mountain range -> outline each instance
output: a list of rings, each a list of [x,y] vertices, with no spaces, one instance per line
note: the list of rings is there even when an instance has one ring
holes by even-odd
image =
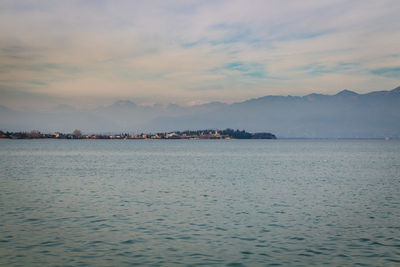
[[[348,90],[344,90],[334,95],[329,95],[313,93],[305,96],[265,96],[231,104],[216,102],[201,105],[186,107],[172,104],[167,106],[155,105],[151,107],[140,106],[128,100],[120,100],[108,106],[104,106],[89,110],[79,110],[65,105],[61,105],[50,111],[19,111],[0,105],[0,130],[7,131],[29,131],[35,129],[45,132],[52,132],[56,131],[71,132],[75,129],[80,129],[85,133],[124,132],[136,133],[145,132],[159,132],[179,130],[214,129],[223,129],[227,128],[242,129],[252,132],[272,132],[280,138],[371,138],[400,137],[400,86],[390,91],[376,91],[365,94],[360,94]]]

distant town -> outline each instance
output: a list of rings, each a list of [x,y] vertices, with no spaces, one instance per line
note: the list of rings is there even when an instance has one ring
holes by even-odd
[[[226,129],[222,130],[214,130],[178,131],[170,132],[150,133],[130,134],[132,133],[109,134],[84,134],[79,130],[75,130],[71,133],[65,133],[57,132],[49,134],[50,133],[42,133],[38,130],[34,130],[29,132],[13,132],[5,131],[7,132],[0,131],[0,139],[276,139],[276,135],[267,132],[251,133],[241,130]]]

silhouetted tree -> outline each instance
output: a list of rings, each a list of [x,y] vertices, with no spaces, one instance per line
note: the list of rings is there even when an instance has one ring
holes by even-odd
[[[76,129],[75,129],[72,134],[75,138],[80,139],[82,136],[82,132],[80,130]]]
[[[40,138],[41,136],[41,135],[40,131],[36,130],[33,130],[27,135],[31,138]]]

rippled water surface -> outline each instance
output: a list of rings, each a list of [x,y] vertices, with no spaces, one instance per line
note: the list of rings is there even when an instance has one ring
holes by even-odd
[[[279,265],[288,266],[331,265],[400,266],[400,141],[307,141],[267,140],[167,140],[160,141],[115,140],[0,140],[0,265],[31,266],[56,265],[63,266],[194,265],[258,266]]]

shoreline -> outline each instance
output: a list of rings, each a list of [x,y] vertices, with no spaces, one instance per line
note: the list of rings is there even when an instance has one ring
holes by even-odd
[[[400,138],[388,138],[390,139],[384,138],[277,138],[275,139],[244,139],[232,138],[226,139],[204,138],[189,138],[171,139],[173,138],[167,139],[153,139],[149,138],[145,139],[140,138],[132,139],[134,138],[128,139],[103,139],[85,138],[77,139],[55,138],[0,138],[0,141],[5,140],[10,140],[14,141],[21,140],[53,140],[82,141],[91,140],[102,141],[100,140],[108,141],[117,140],[122,141],[120,140],[139,141],[146,141],[169,140],[210,140],[217,141],[224,140],[228,141],[235,140],[250,140],[254,141],[261,140],[268,140],[291,141],[400,141]]]

